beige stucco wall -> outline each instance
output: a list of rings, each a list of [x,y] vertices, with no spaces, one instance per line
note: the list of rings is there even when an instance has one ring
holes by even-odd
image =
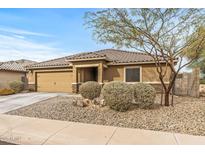
[[[104,68],[103,71],[103,82],[116,81],[124,81],[124,71],[125,67],[134,67],[136,66],[141,67],[141,72],[142,82],[159,82],[158,73],[157,73],[155,65],[151,65],[150,64],[146,65],[141,65],[120,66],[116,66],[112,65],[107,67],[109,68]],[[27,73],[28,83],[30,84],[34,84],[35,82],[35,73],[38,72],[42,72],[59,71],[67,71],[72,69],[64,68],[62,69],[45,69],[29,71],[28,75]],[[170,72],[170,71],[168,71],[166,76],[165,79],[168,83],[168,79]],[[84,74],[87,78],[90,78],[88,72],[85,71]],[[79,72],[81,72],[80,70]]]
[[[104,82],[117,81],[123,81],[124,79],[124,66],[108,66],[108,68],[104,68],[104,72],[102,73],[104,73],[103,80]]]
[[[18,72],[6,71],[0,71],[0,88],[9,88],[9,83],[13,81],[21,81],[22,77],[25,77],[25,73]]]
[[[158,75],[158,73],[154,64],[152,65],[148,64],[150,65],[142,65],[142,82],[160,82]],[[169,77],[171,72],[169,68],[167,68],[167,72],[165,77],[164,80],[166,82],[170,81],[169,80]],[[164,65],[163,70],[164,72],[166,67]]]
[[[124,81],[125,79],[124,72],[126,67],[140,67],[141,69],[141,81],[144,82],[153,82],[155,83],[160,82],[156,68],[154,64],[146,64],[144,65],[136,65],[118,66],[109,66],[108,68],[104,68],[104,77],[103,75],[104,82],[115,81]],[[169,68],[165,77],[165,81],[167,82],[169,81],[168,78],[170,74],[170,71]],[[164,68],[165,70],[165,65]]]
[[[146,64],[142,65],[125,65],[127,66],[119,65],[110,65],[108,66],[103,68],[103,73],[102,71],[103,76],[102,78],[104,83],[112,81],[124,81],[125,75],[124,76],[125,68],[128,67],[136,67],[136,66],[141,68],[141,81],[143,82],[147,82],[151,84],[160,84],[159,77],[158,79],[158,74],[156,70],[156,68],[154,64]],[[41,72],[66,71],[73,71],[72,68],[63,68],[61,69],[57,68],[55,69],[42,69],[29,71],[28,75],[27,73],[28,82],[30,85],[35,84],[35,73]],[[81,70],[79,67],[78,69],[77,74],[79,81],[77,82],[81,82],[83,80],[89,80],[91,77],[88,70],[87,72],[85,67]],[[88,61],[83,63],[75,62],[75,66],[77,66],[85,64],[85,65],[90,64],[100,64],[104,63],[102,62],[97,61],[93,62]],[[165,76],[165,81],[168,82],[168,78],[170,73],[170,71],[168,71],[166,77]],[[73,81],[72,81],[72,83],[76,83]],[[70,80],[73,80],[73,79],[70,78]],[[98,71],[100,70],[99,68]]]

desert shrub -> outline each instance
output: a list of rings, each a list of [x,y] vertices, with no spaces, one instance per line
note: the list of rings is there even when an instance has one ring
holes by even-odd
[[[3,89],[0,89],[0,95],[8,95],[16,93],[13,91],[15,90],[9,89],[5,89],[7,88]]]
[[[29,86],[28,86],[27,90],[31,92],[35,92],[35,87]]]
[[[129,108],[133,100],[133,93],[132,88],[129,84],[122,82],[118,82],[115,81],[105,84],[102,90],[102,94],[105,102],[110,108],[119,111],[127,111]]]
[[[148,84],[144,83],[137,83],[133,85],[134,94],[134,98],[136,103],[140,105],[138,106],[141,108],[147,108],[153,104],[154,104],[156,95],[156,91],[154,87]]]
[[[79,92],[82,96],[83,97],[87,99],[93,100],[94,99],[100,96],[101,90],[101,85],[97,82],[93,81],[89,81],[84,83],[80,86],[79,91]]]
[[[24,88],[24,83],[20,81],[13,81],[12,83],[11,81],[9,85],[12,90],[14,90],[15,93],[17,93],[21,92]]]
[[[200,84],[205,84],[205,79],[201,79],[200,82]]]

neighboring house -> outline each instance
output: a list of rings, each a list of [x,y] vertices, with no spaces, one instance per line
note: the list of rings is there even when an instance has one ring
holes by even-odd
[[[33,61],[25,59],[19,59],[21,60],[16,60],[15,62],[23,66],[23,67],[27,67],[36,63],[38,62],[34,61]]]
[[[9,83],[13,81],[21,81],[25,83],[26,85],[27,81],[26,75],[27,71],[25,67],[29,65],[34,64],[34,62],[33,61],[25,60],[17,60],[19,61],[15,61],[1,62],[0,65],[0,89],[5,88],[9,88]]]
[[[51,60],[43,62],[37,63],[28,67],[29,72],[28,75],[29,86],[34,88],[36,91],[45,92],[71,92],[75,93],[78,92],[79,87],[83,82],[90,81],[96,81],[102,84],[111,81],[122,81],[131,83],[138,82],[144,82],[149,83],[157,87],[161,87],[153,58],[143,53],[126,51],[111,49],[106,49],[104,50],[77,54],[61,58]],[[165,80],[168,82],[168,75]],[[163,61],[161,65],[165,65]],[[168,70],[167,76],[170,72]]]

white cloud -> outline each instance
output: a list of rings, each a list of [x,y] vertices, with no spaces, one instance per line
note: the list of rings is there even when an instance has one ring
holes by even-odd
[[[19,29],[8,27],[0,26],[0,32],[6,32],[15,34],[19,35],[23,35],[38,36],[49,37],[52,36],[47,34],[41,33],[33,32],[21,29]]]
[[[21,35],[12,35],[17,38],[24,39],[25,37]]]
[[[28,39],[26,35],[44,36],[49,36],[49,35],[32,32],[28,31],[20,30],[15,29],[15,33],[13,30],[9,31],[8,29],[4,31],[0,27],[0,61],[4,61],[22,59],[28,59],[38,61],[42,61],[58,57],[61,57],[66,55],[66,53],[60,49],[54,47],[49,44],[40,42],[33,40]],[[8,34],[2,33],[6,31]]]

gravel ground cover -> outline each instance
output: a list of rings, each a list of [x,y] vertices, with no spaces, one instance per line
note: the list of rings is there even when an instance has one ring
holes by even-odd
[[[109,109],[106,105],[105,107],[101,107],[93,105],[86,107],[80,107],[72,105],[72,100],[77,98],[69,97],[58,97],[54,98],[12,111],[11,111],[6,114],[25,116],[43,118],[70,121],[86,123],[115,126],[145,129],[160,131],[164,131],[196,135],[200,135],[205,136],[205,97],[198,98],[184,97],[177,97],[176,95],[175,100],[174,107],[170,106],[170,107],[161,106],[157,103],[150,109],[139,109],[134,105],[126,112],[119,112]],[[159,102],[159,96],[157,96],[156,102]]]

